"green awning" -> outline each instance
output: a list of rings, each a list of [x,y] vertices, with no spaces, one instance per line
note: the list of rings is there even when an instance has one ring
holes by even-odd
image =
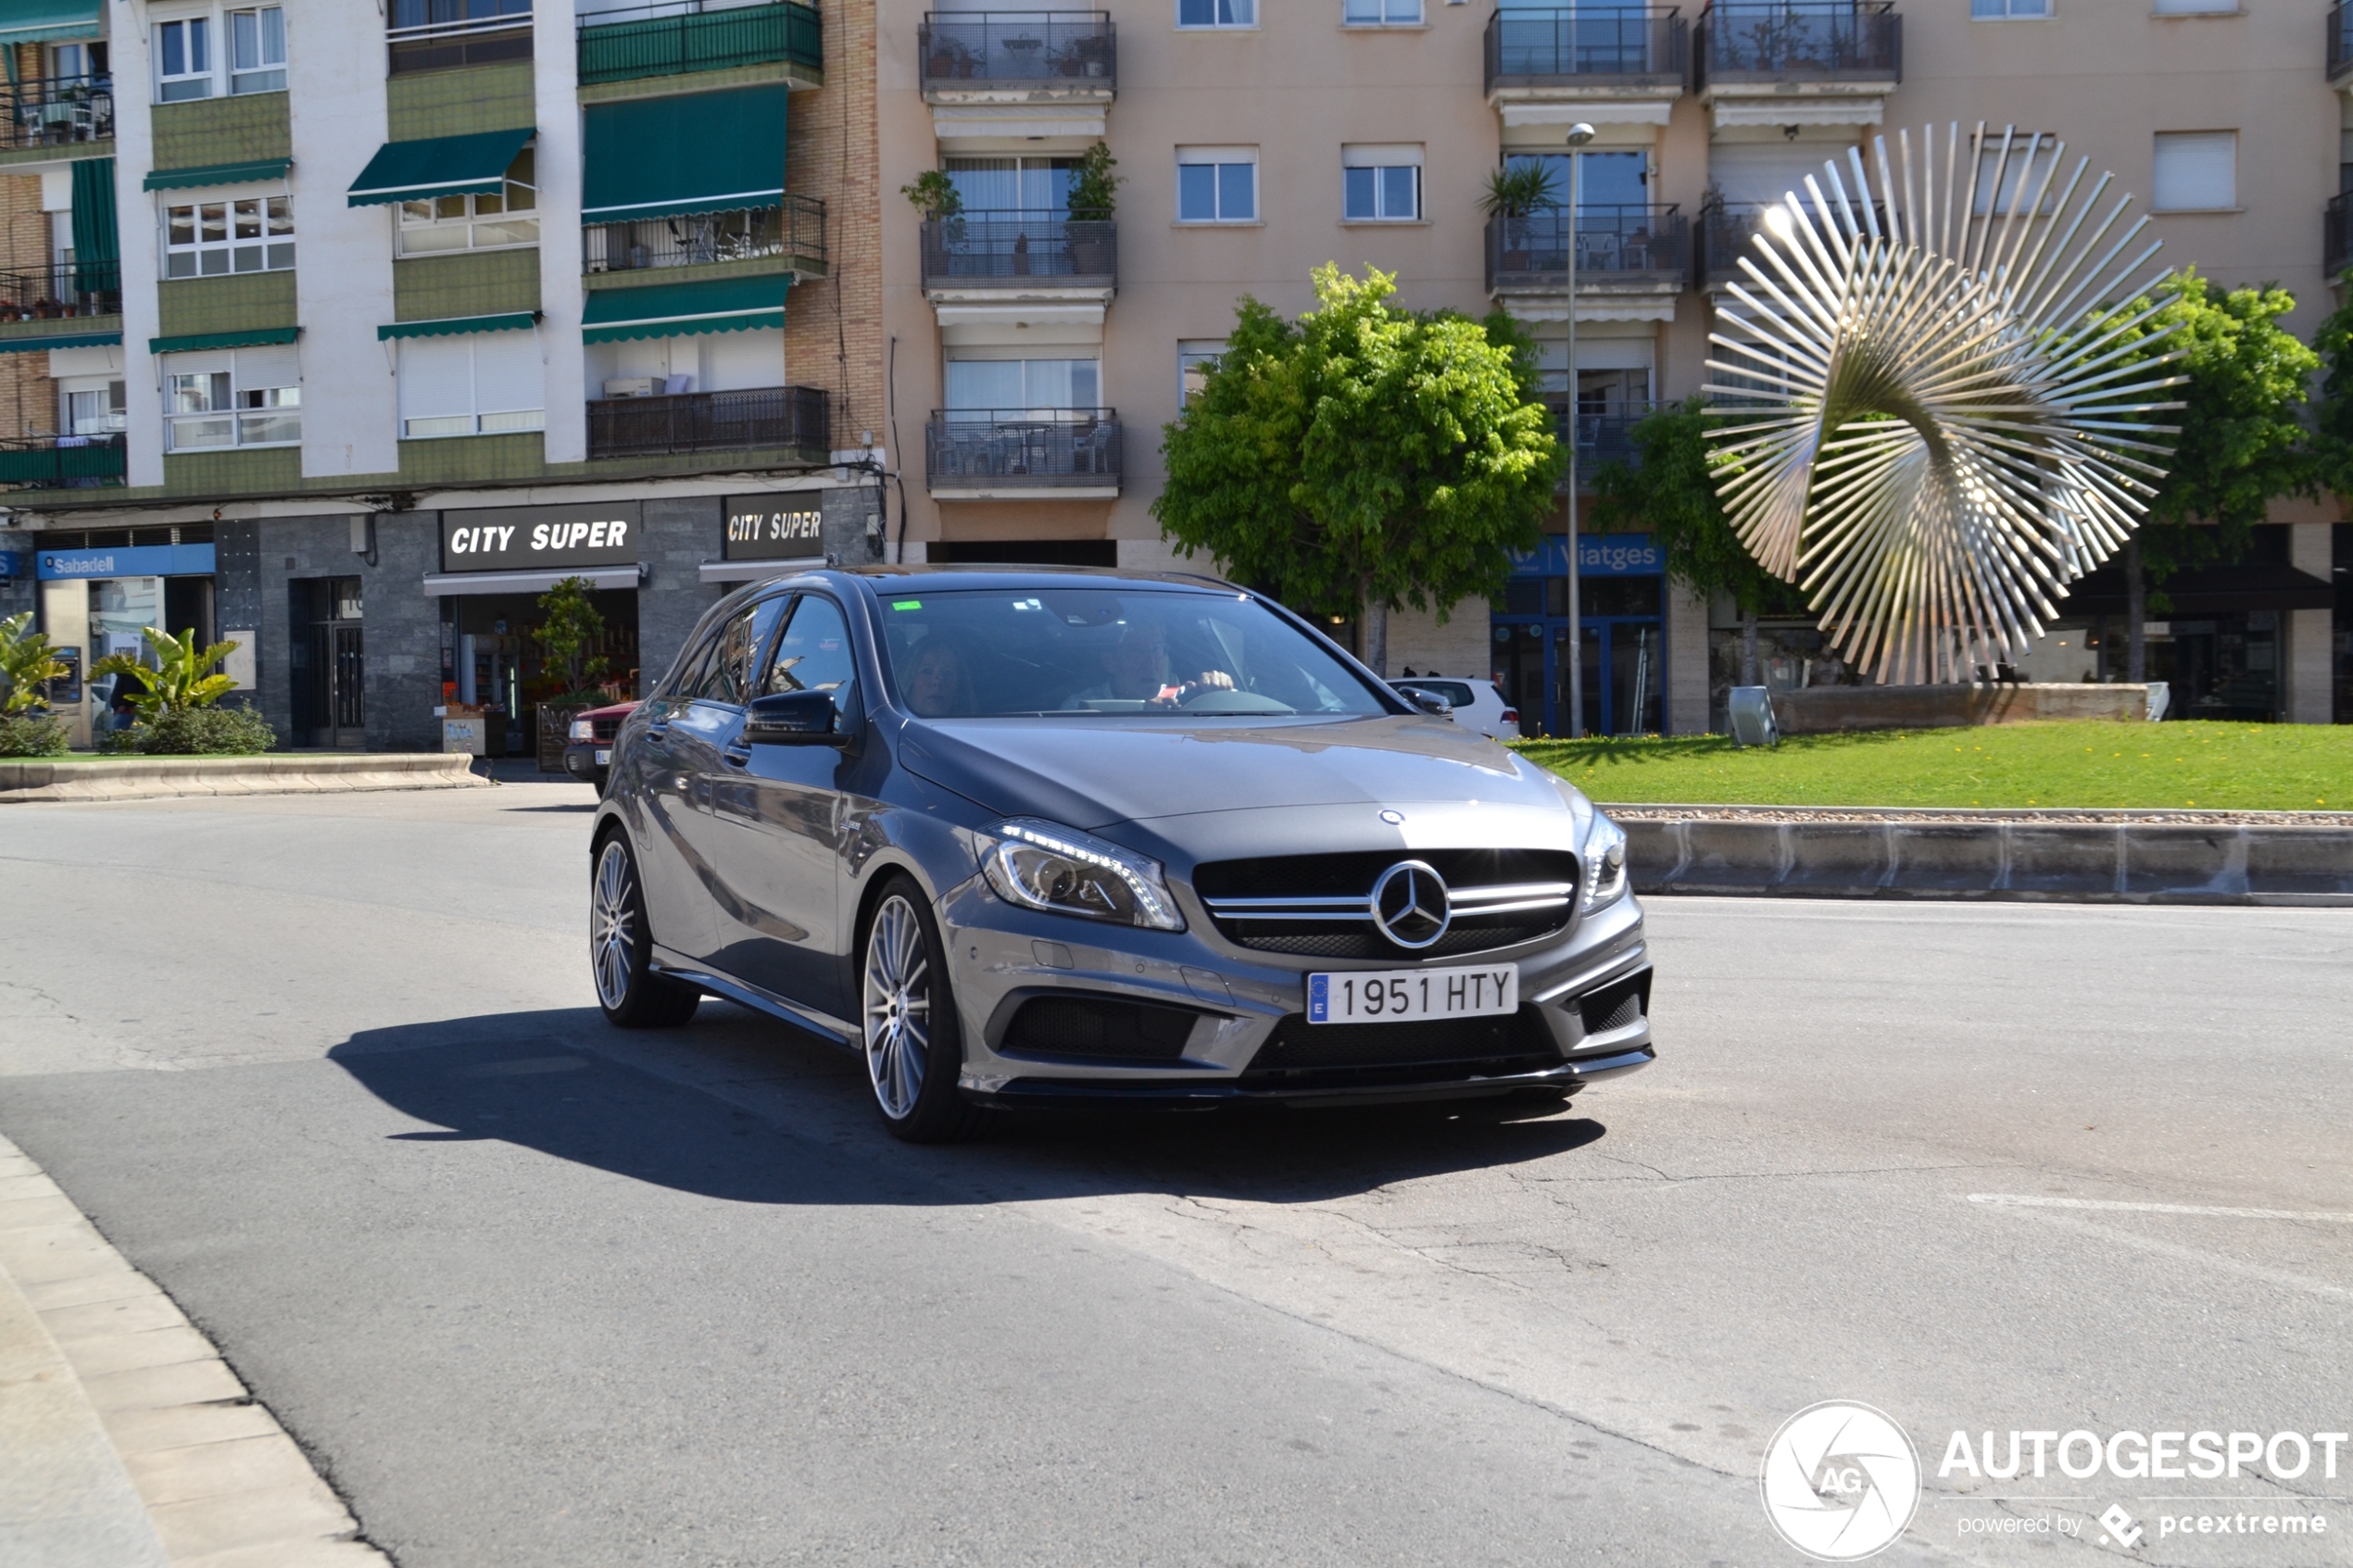
[[[153,170],[145,177],[142,187],[146,190],[177,189],[256,182],[283,178],[291,167],[291,158],[277,158],[249,162]]]
[[[150,338],[149,353],[157,354],[287,344],[296,342],[300,327],[283,327]]]
[[[583,319],[585,342],[590,344],[783,327],[790,275],[781,273],[701,282],[595,290],[587,295]]]
[[[443,138],[388,143],[380,148],[347,192],[348,206],[380,205],[447,195],[497,194],[504,190],[504,174],[524,144],[536,134],[534,129],[525,128]]]
[[[100,0],[0,0],[0,45],[9,46],[48,41],[100,37]]]
[[[724,91],[587,105],[584,135],[585,169],[582,221],[592,224],[780,206],[784,199],[788,89],[781,83]]]
[[[118,345],[123,341],[121,332],[93,332],[33,337],[0,337],[0,354],[83,346]]]
[[[380,341],[409,338],[491,332],[532,328],[539,318],[535,312],[514,312],[503,314],[463,318],[416,320],[380,325],[376,332]]]

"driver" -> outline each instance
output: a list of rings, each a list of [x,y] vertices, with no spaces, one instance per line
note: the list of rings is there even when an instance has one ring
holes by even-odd
[[[1075,694],[1072,701],[1114,700],[1142,700],[1155,708],[1174,708],[1206,690],[1233,690],[1236,684],[1230,673],[1215,669],[1202,671],[1187,681],[1173,681],[1164,631],[1155,623],[1133,621],[1125,623],[1119,642],[1101,656],[1106,682]]]
[[[916,652],[906,682],[908,705],[920,717],[936,718],[969,715],[975,709],[970,678],[961,649],[941,638],[927,639]]]

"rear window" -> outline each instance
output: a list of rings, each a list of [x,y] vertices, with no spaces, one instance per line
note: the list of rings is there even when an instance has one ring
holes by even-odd
[[[1458,708],[1468,708],[1476,700],[1471,687],[1467,683],[1445,681],[1411,680],[1392,683],[1403,689],[1421,692],[1440,698]]]

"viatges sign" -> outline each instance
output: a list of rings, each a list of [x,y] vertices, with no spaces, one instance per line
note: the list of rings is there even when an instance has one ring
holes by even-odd
[[[802,493],[726,497],[724,558],[731,560],[799,559],[824,556],[822,492],[811,491]]]
[[[632,565],[640,559],[641,502],[608,501],[558,506],[449,510],[442,513],[442,564],[447,572],[532,571]]]

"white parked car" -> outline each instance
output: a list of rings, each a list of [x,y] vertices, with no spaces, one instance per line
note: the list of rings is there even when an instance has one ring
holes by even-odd
[[[1506,704],[1491,680],[1415,675],[1390,683],[1401,692],[1418,693],[1443,700],[1452,706],[1453,719],[1459,723],[1496,739],[1515,740],[1521,737],[1517,710]]]

